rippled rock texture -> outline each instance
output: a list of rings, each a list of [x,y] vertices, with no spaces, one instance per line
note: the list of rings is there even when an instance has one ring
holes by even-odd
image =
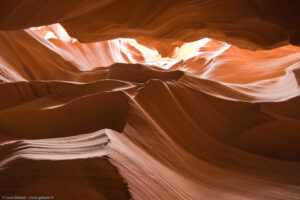
[[[0,2],[0,198],[19,196],[52,196],[56,199],[97,199],[120,200],[124,199],[159,200],[195,200],[218,199],[231,200],[300,199],[300,72],[299,1],[255,0],[193,1],[175,0],[128,1],[114,0],[63,0],[13,0]]]

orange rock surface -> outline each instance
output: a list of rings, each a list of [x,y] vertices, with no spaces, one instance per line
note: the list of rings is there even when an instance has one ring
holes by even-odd
[[[191,0],[162,1],[112,0],[63,0],[13,0],[0,2],[0,198],[5,199],[15,196],[49,196],[55,199],[95,199],[120,200],[124,199],[151,200],[197,200],[218,199],[231,200],[300,199],[300,80],[299,13],[300,5],[297,0],[245,0],[239,1]]]

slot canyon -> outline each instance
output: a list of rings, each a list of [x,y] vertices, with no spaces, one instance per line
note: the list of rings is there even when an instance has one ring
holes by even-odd
[[[300,0],[62,0],[0,0],[0,199],[115,200],[300,200]]]

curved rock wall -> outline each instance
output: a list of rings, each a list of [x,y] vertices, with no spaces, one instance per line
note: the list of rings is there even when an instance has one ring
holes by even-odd
[[[106,199],[110,200],[131,199],[152,200],[247,199],[296,200],[300,198],[300,114],[299,85],[300,75],[299,18],[299,0],[259,0],[151,0],[147,1],[129,0],[125,1],[119,0],[65,0],[12,0],[0,2],[0,190],[1,198],[16,196],[51,196],[55,199]]]

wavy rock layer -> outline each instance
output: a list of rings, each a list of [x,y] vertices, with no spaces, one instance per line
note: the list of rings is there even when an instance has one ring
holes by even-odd
[[[284,6],[278,1],[154,1],[68,1],[58,7],[59,1],[14,1],[1,2],[5,9],[0,15],[0,38],[0,195],[53,196],[57,199],[107,199],[111,200],[130,199],[185,199],[189,200],[208,199],[262,199],[300,199],[300,152],[299,47],[282,44],[297,43],[298,25],[294,20],[297,2],[292,0]],[[42,27],[20,30],[8,30],[48,24],[57,22],[63,23]],[[246,46],[250,48],[279,48],[253,51],[239,48]],[[207,38],[201,36],[208,36],[229,41],[231,44]],[[281,12],[275,18],[274,11],[281,6]],[[121,36],[139,39],[115,39]],[[195,40],[189,43],[182,42]]]
[[[44,193],[55,195],[59,199],[70,197],[79,199],[83,196],[87,196],[91,199],[123,199],[130,198],[120,177],[104,157],[108,157],[127,183],[133,199],[213,199],[219,196],[225,199],[283,199],[288,196],[296,200],[299,196],[300,167],[299,162],[299,112],[294,109],[299,107],[298,97],[284,102],[272,103],[251,103],[221,99],[202,92],[198,89],[187,85],[188,75],[179,76],[175,73],[154,71],[150,68],[138,76],[144,80],[131,79],[132,72],[140,73],[141,68],[128,66],[131,71],[123,70],[126,66],[115,68],[113,77],[127,82],[122,82],[109,79],[83,84],[50,81],[46,82],[37,81],[1,84],[1,88],[6,88],[6,92],[0,94],[6,96],[10,94],[20,99],[14,103],[7,101],[2,106],[0,113],[0,128],[2,135],[1,155],[2,180],[11,180],[8,184],[3,182],[1,192],[7,194],[32,194],[36,195]],[[20,164],[24,165],[25,174],[19,171]],[[15,177],[21,178],[22,183],[12,181]],[[39,184],[42,177],[48,182]],[[23,91],[17,97],[14,91]],[[69,188],[60,188],[67,183]],[[227,89],[222,89],[225,94]],[[77,194],[78,190],[84,191]]]

